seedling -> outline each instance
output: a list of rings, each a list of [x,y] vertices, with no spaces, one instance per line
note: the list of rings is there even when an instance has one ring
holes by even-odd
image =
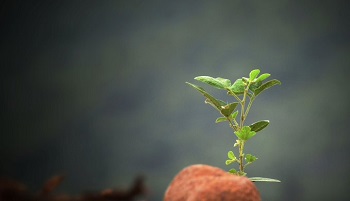
[[[230,173],[241,176],[246,176],[245,168],[257,160],[258,158],[251,154],[244,153],[245,144],[255,136],[259,132],[266,128],[269,124],[269,120],[264,120],[258,121],[250,125],[244,125],[253,103],[258,95],[259,95],[267,89],[276,85],[281,85],[280,81],[275,79],[267,81],[264,81],[271,76],[267,72],[259,76],[260,70],[258,69],[250,71],[249,78],[244,77],[237,79],[232,85],[230,80],[219,77],[215,78],[208,76],[200,76],[193,78],[196,80],[205,83],[218,89],[227,91],[227,94],[235,98],[237,102],[228,103],[214,97],[202,88],[189,82],[185,82],[201,93],[206,98],[205,102],[215,108],[222,115],[216,119],[215,123],[227,122],[232,129],[237,138],[234,147],[238,147],[238,158],[231,149],[227,154],[228,158],[225,165],[238,164],[239,169],[237,170],[233,168],[229,170]],[[276,182],[280,182],[279,180],[260,177],[251,177],[250,180],[255,181]]]

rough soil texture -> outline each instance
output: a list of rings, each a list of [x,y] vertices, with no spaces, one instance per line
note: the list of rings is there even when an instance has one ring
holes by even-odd
[[[177,174],[169,186],[165,194],[164,201],[261,201],[260,195],[255,185],[246,177],[237,176],[226,172],[218,168],[206,165],[194,165],[187,167]]]
[[[74,196],[63,194],[56,195],[53,191],[57,188],[64,179],[64,175],[57,175],[49,179],[44,185],[42,189],[38,193],[34,193],[30,192],[26,186],[20,182],[11,179],[5,178],[0,178],[0,201],[133,201],[139,197],[147,197],[148,191],[144,184],[144,177],[140,176],[135,178],[133,185],[126,189],[106,189],[102,191],[92,192],[88,193],[84,193],[80,195]]]

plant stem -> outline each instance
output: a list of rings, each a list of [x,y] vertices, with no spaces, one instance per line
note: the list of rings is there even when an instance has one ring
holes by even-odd
[[[250,99],[250,100],[247,107],[245,114],[245,116],[246,118],[248,114],[252,105],[253,101],[255,100],[255,96],[253,95]]]
[[[240,128],[244,127],[243,126],[244,118],[244,112],[245,104],[245,100],[243,99],[241,103],[241,113],[240,124]]]
[[[241,116],[240,127],[242,128],[244,126],[244,122],[246,118],[245,109],[245,104],[248,91],[251,84],[251,82],[248,82],[248,83],[245,89],[243,94],[243,98],[241,102]],[[250,109],[250,106],[249,107]]]
[[[229,123],[231,128],[235,131],[237,131],[237,128],[236,127],[238,124],[235,119],[233,119],[235,124],[235,126],[229,118],[226,119],[230,122]]]
[[[243,94],[243,98],[241,102],[241,113],[240,128],[238,129],[242,129],[244,125],[245,120],[248,114],[251,107],[252,103],[254,100],[254,95],[252,98],[251,97],[245,112],[245,105],[246,99],[249,89],[251,82],[248,82]],[[243,175],[245,174],[244,169],[245,168],[244,161],[244,146],[245,142],[244,140],[240,140],[239,149],[239,164],[240,174]]]
[[[231,90],[229,90],[230,93],[229,94],[233,95],[239,103],[240,101],[241,103],[241,99]]]
[[[240,172],[243,173],[244,173],[244,167],[243,163],[244,163],[243,159],[244,157],[244,153],[243,153],[245,141],[241,140],[240,139],[239,152],[239,158]]]
[[[244,91],[242,100],[234,93],[231,90],[230,92],[239,102],[241,106],[241,114],[240,121],[239,125],[238,123],[234,118],[233,120],[235,124],[235,126],[229,118],[226,119],[229,121],[230,125],[234,131],[236,131],[240,130],[244,127],[244,123],[247,116],[249,112],[255,97],[254,95],[250,96],[250,99],[247,108],[245,108],[245,104],[246,102],[247,96],[251,82],[249,81]],[[244,149],[245,141],[243,140],[239,140],[239,162],[238,160],[239,166],[239,175],[245,175],[245,174],[244,170],[246,165],[244,165]]]

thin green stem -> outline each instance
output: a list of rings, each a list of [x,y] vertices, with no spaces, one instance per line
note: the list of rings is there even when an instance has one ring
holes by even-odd
[[[253,163],[249,162],[248,163],[244,165],[244,169],[245,168],[249,165]]]
[[[238,121],[237,123],[236,119],[233,119],[234,122],[237,127],[238,125]]]
[[[241,100],[234,92],[230,90],[230,93],[235,97],[238,102],[241,102]]]
[[[241,111],[240,124],[240,128],[244,127],[243,126],[244,118],[244,112],[245,104],[245,100],[242,100],[241,105]]]
[[[239,152],[239,158],[240,172],[243,173],[244,173],[244,166],[243,162],[244,164],[243,157],[244,159],[244,154],[243,150],[244,152],[244,147],[245,141],[241,140],[240,139]]]
[[[248,91],[251,84],[251,82],[248,82],[248,83],[245,89],[243,94],[243,98],[241,102],[241,116],[240,127],[243,127],[244,126],[244,122],[246,118],[245,111],[245,104]]]
[[[244,115],[246,119],[246,117],[247,117],[253,102],[254,102],[255,98],[254,94],[252,97],[251,97],[246,110]]]
[[[238,124],[235,119],[233,119],[235,124],[233,124],[231,120],[228,118],[227,119],[229,123],[231,128],[235,131],[237,131],[237,128]]]

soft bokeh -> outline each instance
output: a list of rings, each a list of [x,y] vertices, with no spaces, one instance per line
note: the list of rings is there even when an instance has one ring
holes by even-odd
[[[76,194],[88,189],[97,190],[116,186],[127,187],[136,175],[141,174],[147,176],[147,184],[151,190],[151,200],[161,200],[167,186],[175,174],[187,165],[201,163],[228,169],[224,164],[227,151],[231,149],[235,141],[234,135],[227,125],[214,123],[218,113],[204,102],[204,97],[187,85],[186,81],[197,83],[193,78],[199,75],[221,76],[233,80],[247,75],[253,69],[258,68],[282,81],[282,85],[268,90],[258,98],[252,108],[248,122],[269,118],[271,125],[247,144],[246,150],[260,159],[247,169],[249,176],[261,176],[280,179],[282,183],[257,183],[263,200],[349,200],[350,174],[348,120],[349,89],[347,85],[350,62],[350,4],[346,1],[293,1],[289,0],[263,1],[24,1],[8,1],[0,2],[0,36],[1,96],[0,175],[7,176],[23,181],[35,192],[46,179],[55,174],[64,173],[68,177],[58,191]],[[223,93],[201,85],[220,98],[229,101]]]

